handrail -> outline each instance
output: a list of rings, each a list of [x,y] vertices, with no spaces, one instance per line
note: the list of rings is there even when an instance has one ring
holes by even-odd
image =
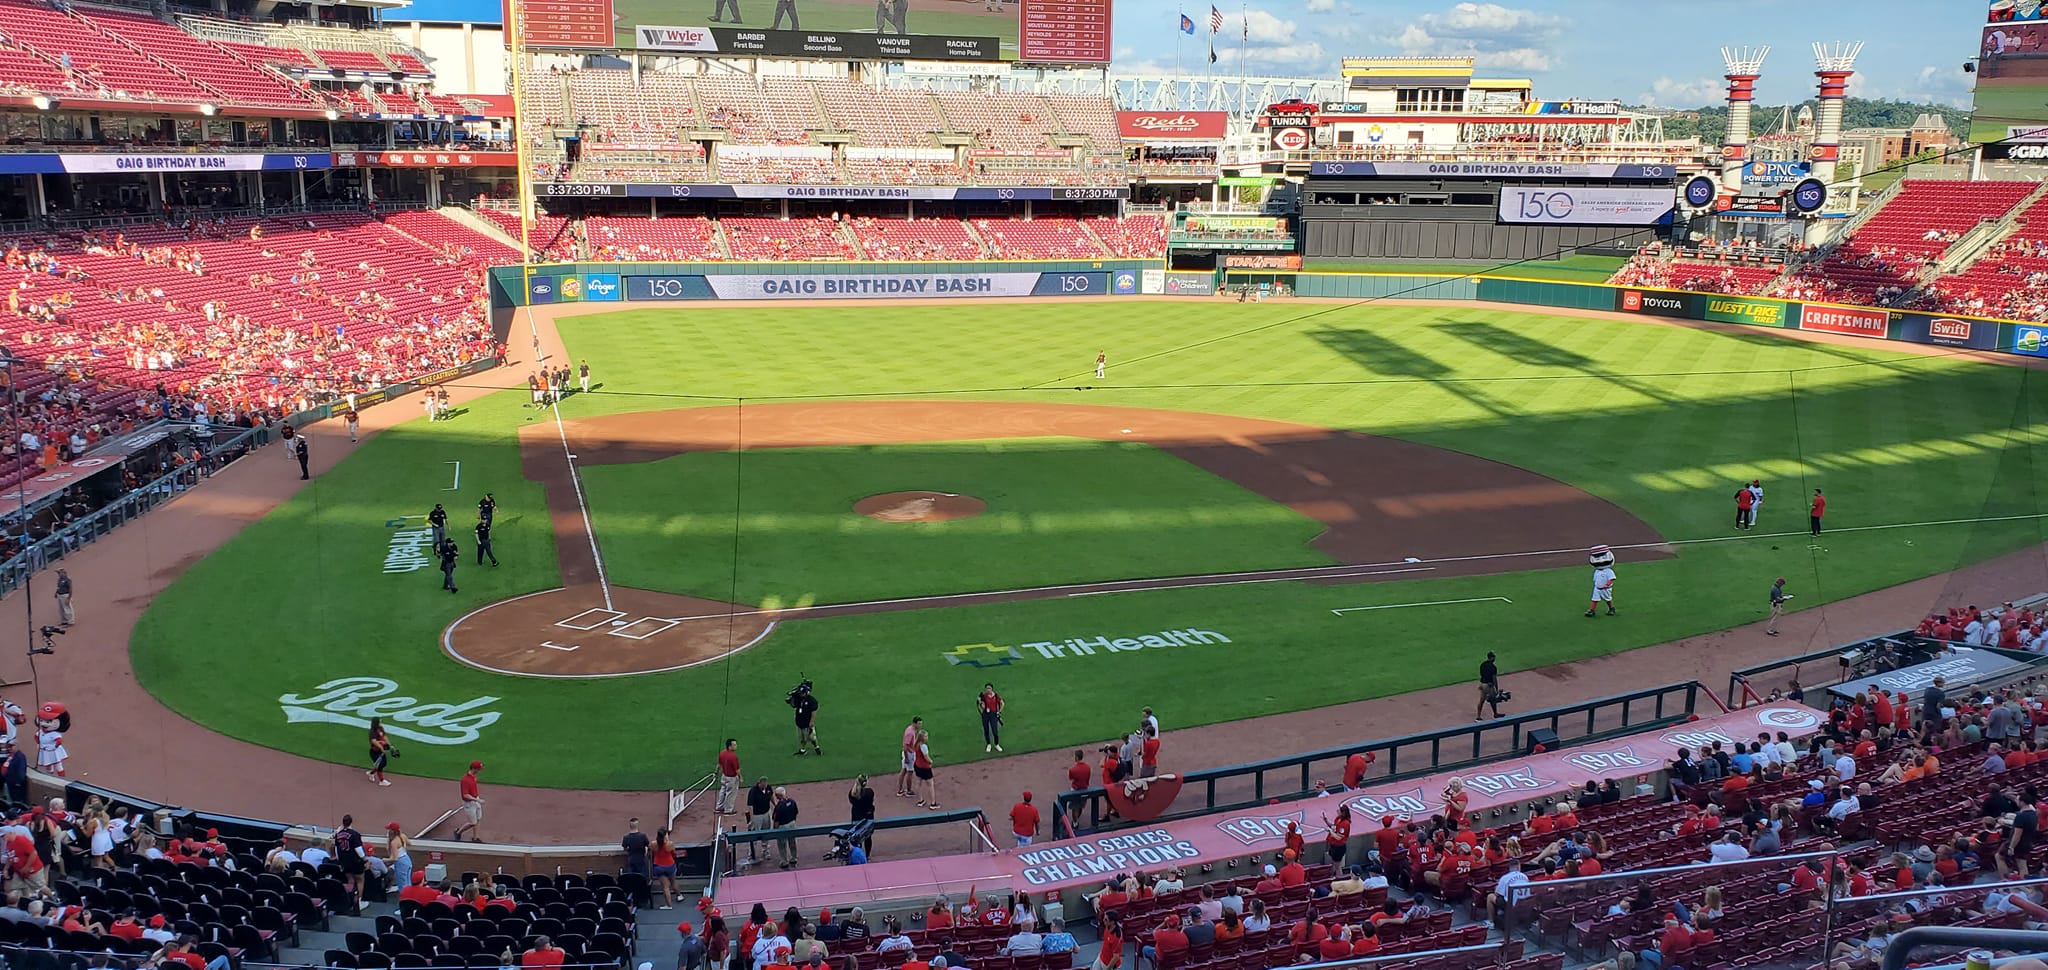
[[[1264,761],[1182,773],[1183,792],[1202,786],[1202,804],[1167,814],[1162,820],[1264,803],[1274,798],[1300,797],[1311,790],[1315,763],[1340,764],[1355,752],[1377,755],[1372,781],[1384,782],[1460,767],[1526,750],[1533,728],[1545,728],[1557,735],[1556,745],[1579,743],[1682,721],[1695,712],[1704,685],[1691,680],[1505,717],[1491,721],[1281,757]],[[1087,805],[1090,828],[1103,828],[1102,806],[1107,794],[1102,787],[1060,793],[1054,806],[1057,814],[1067,814],[1077,800]],[[1250,791],[1219,801],[1219,783],[1250,779]],[[1402,750],[1427,745],[1420,764],[1402,765]],[[1268,786],[1267,772],[1290,771],[1284,786]],[[1647,702],[1652,706],[1647,718],[1633,717],[1635,707]],[[1619,723],[1601,724],[1603,713],[1611,717],[1619,706]],[[1673,693],[1682,693],[1682,703],[1667,700]],[[1580,714],[1584,714],[1584,729],[1576,729]]]
[[[199,466],[187,465],[161,475],[65,528],[34,542],[0,564],[0,595],[12,592],[33,576],[74,552],[106,535],[116,528],[197,485],[210,472]]]
[[[2000,949],[2030,953],[2048,950],[2048,932],[1985,928],[1915,926],[1907,929],[1890,938],[1884,950],[1880,970],[1903,970],[1912,951],[1921,947],[1936,946],[1956,946],[1989,949]]]

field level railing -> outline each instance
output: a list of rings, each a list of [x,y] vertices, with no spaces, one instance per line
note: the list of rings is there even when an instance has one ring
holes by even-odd
[[[1274,759],[1181,774],[1183,795],[1160,821],[1234,809],[1308,795],[1318,778],[1333,782],[1341,777],[1346,759],[1361,752],[1373,759],[1365,783],[1395,781],[1523,754],[1539,742],[1549,749],[1682,723],[1708,703],[1717,712],[1722,706],[1711,690],[1697,681],[1687,681],[1438,730],[1290,755]],[[1077,801],[1089,828],[1104,829],[1106,794],[1101,786],[1059,795],[1055,816],[1072,819]],[[1475,683],[1470,700],[1460,704],[1479,700]]]

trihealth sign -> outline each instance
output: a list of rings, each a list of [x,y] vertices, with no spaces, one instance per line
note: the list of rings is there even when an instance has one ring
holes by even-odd
[[[1029,659],[1053,660],[1092,657],[1162,648],[1231,644],[1230,638],[1218,632],[1191,628],[1115,637],[1102,635],[1022,642],[1018,647],[986,643],[960,645],[940,654],[950,665],[980,668],[1003,667]]]

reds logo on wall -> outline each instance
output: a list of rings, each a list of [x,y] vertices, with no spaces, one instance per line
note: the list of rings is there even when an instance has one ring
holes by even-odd
[[[1127,140],[1179,141],[1196,140],[1221,140],[1227,133],[1227,113],[1218,111],[1147,112],[1137,111],[1121,111],[1116,114],[1121,137]]]
[[[1271,136],[1271,144],[1276,149],[1284,151],[1304,151],[1310,146],[1312,139],[1308,129],[1296,127],[1288,127],[1274,129]]]

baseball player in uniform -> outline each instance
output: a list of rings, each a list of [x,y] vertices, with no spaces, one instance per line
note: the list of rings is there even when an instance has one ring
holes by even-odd
[[[1613,592],[1616,576],[1613,566],[1615,557],[1607,545],[1598,545],[1590,551],[1589,562],[1593,569],[1593,585],[1590,605],[1584,616],[1595,617],[1601,604],[1605,602],[1607,616],[1615,615]]]
[[[798,18],[798,13],[795,0],[777,0],[774,13],[772,29],[782,29],[783,18],[786,12],[789,21],[789,30],[801,30]]]
[[[1752,500],[1748,514],[1748,527],[1753,528],[1755,526],[1763,499],[1763,489],[1759,478],[1748,485],[1752,496]]]
[[[1097,353],[1099,354],[1095,363],[1095,377],[1102,380],[1106,375],[1106,351]]]

